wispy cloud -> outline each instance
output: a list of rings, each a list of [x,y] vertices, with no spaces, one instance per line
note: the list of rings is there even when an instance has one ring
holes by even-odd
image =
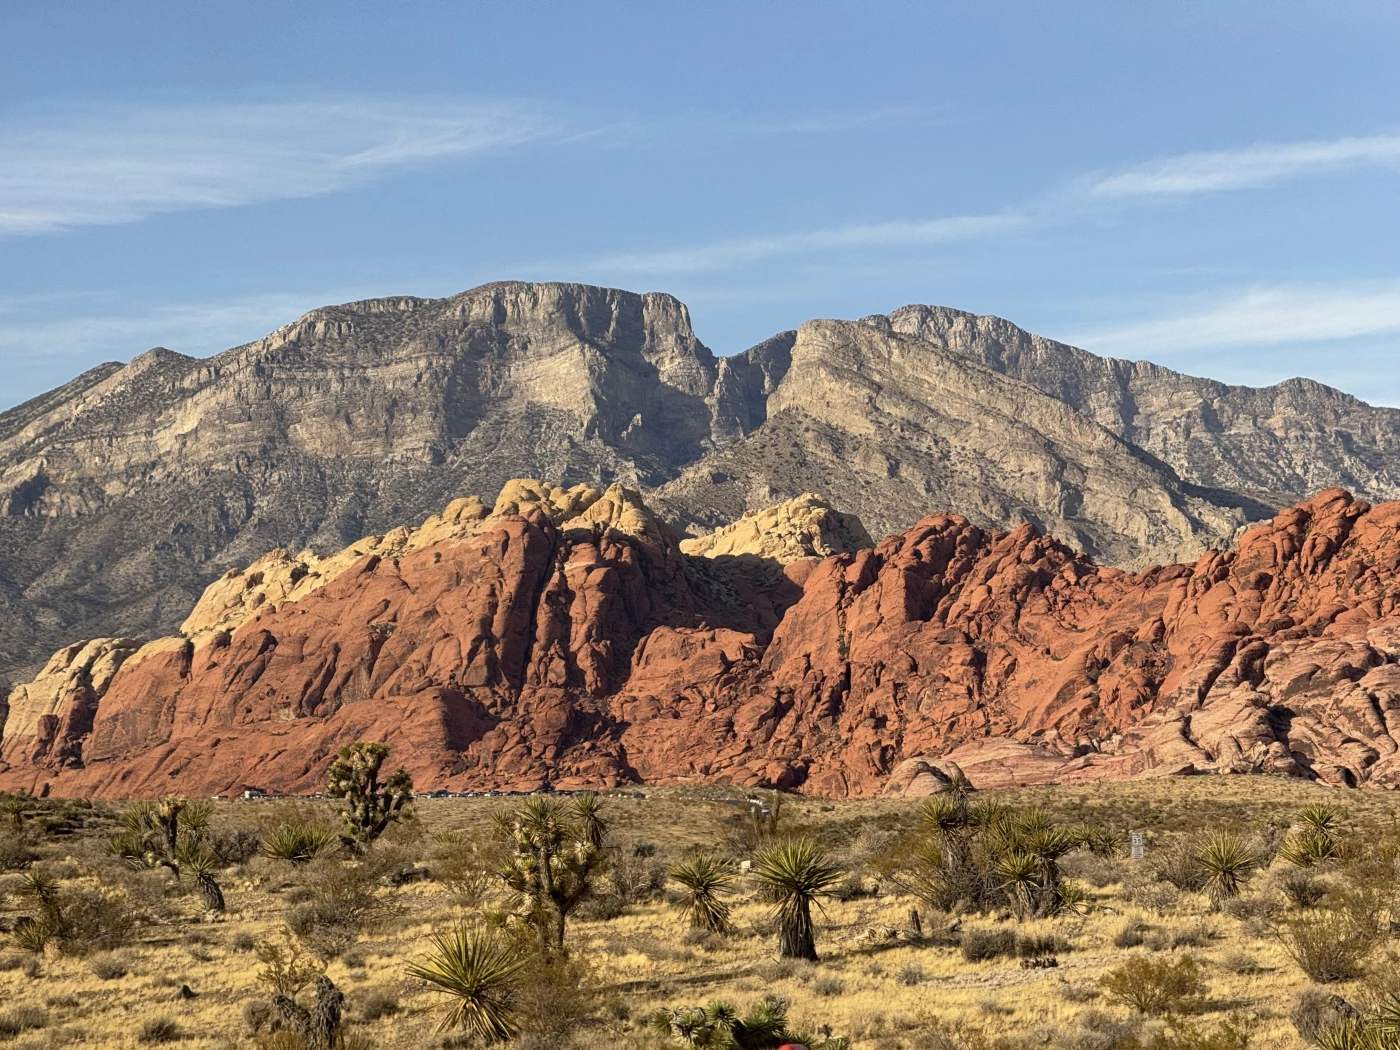
[[[129,222],[162,212],[313,196],[371,181],[391,170],[447,158],[498,151],[557,134],[558,126],[544,115],[520,105],[500,103],[440,103],[343,99],[331,101],[149,108],[127,107],[79,116],[52,114],[41,125],[31,113],[26,124],[0,125],[0,234],[34,234],[84,225]]]
[[[840,248],[925,245],[977,239],[1001,234],[1027,224],[1025,215],[1009,212],[995,215],[970,216],[838,226],[794,233],[722,239],[689,248],[654,252],[623,253],[597,259],[588,264],[591,269],[606,272],[674,273],[721,269],[774,256]]]
[[[1087,331],[1071,336],[1071,341],[1099,353],[1122,357],[1139,358],[1212,348],[1220,349],[1324,342],[1358,337],[1400,333],[1400,280],[1325,286],[1301,285],[1254,288],[1225,301],[1201,309],[1111,328]]]
[[[342,289],[323,293],[282,293],[244,297],[232,300],[158,306],[142,313],[75,316],[59,320],[0,325],[0,357],[10,364],[65,363],[81,359],[85,368],[100,360],[125,359],[158,344],[193,356],[204,356],[256,339],[318,306],[363,297],[363,289]]]
[[[1192,153],[1153,162],[1105,176],[1095,176],[1084,179],[1089,197],[1120,198],[1187,195],[1263,186],[1291,177],[1368,166],[1390,166],[1400,164],[1400,135],[1381,135],[1257,146],[1231,151]]]

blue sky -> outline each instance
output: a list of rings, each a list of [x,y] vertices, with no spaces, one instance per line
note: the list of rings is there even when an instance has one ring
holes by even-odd
[[[22,401],[103,360],[127,359],[156,344],[203,356],[258,337],[318,304],[390,294],[446,295],[494,279],[573,280],[674,293],[690,305],[698,335],[718,353],[733,353],[811,317],[856,317],[919,301],[993,314],[1092,350],[1250,384],[1309,374],[1374,402],[1400,405],[1400,61],[1400,5],[1375,3],[602,3],[84,3],[13,1],[0,11],[0,409]]]

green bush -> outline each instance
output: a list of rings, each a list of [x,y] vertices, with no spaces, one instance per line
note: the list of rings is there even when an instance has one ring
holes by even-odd
[[[1179,1013],[1196,1005],[1205,996],[1206,986],[1199,964],[1187,955],[1171,960],[1141,956],[1130,960],[1101,979],[1100,986],[1107,1000],[1132,1008],[1150,1016],[1164,1016]]]

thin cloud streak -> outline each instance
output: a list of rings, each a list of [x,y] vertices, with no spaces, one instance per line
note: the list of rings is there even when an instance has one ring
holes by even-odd
[[[1327,286],[1277,286],[1251,289],[1231,300],[1204,310],[1105,329],[1087,331],[1071,337],[1071,341],[1095,352],[1136,359],[1204,349],[1300,344],[1400,333],[1400,281]]]
[[[721,269],[780,255],[844,248],[927,245],[979,239],[1002,234],[1026,225],[1029,221],[1025,215],[1010,212],[995,215],[950,217],[936,219],[849,225],[795,233],[725,239],[685,249],[654,252],[624,253],[596,259],[588,264],[589,268],[602,271],[630,273],[674,273]]]
[[[282,293],[254,296],[219,302],[166,305],[142,314],[74,317],[52,322],[37,322],[0,326],[0,355],[10,362],[37,362],[80,355],[91,364],[100,357],[125,361],[157,344],[193,356],[207,356],[264,336],[318,306],[364,298],[363,290],[342,290],[328,293]]]
[[[1400,136],[1380,135],[1272,145],[1261,145],[1239,150],[1193,153],[1149,163],[1111,175],[1087,180],[1087,195],[1092,198],[1123,198],[1188,195],[1265,186],[1291,177],[1370,166],[1392,166],[1400,164]]]
[[[435,104],[354,99],[337,101],[118,109],[49,127],[6,127],[0,137],[0,235],[37,234],[87,225],[130,222],[164,212],[314,196],[369,182],[393,169],[425,164],[439,159],[501,151],[558,134],[557,124],[525,107],[502,103]]]

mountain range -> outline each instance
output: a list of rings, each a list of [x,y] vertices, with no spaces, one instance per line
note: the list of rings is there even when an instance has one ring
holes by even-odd
[[[346,733],[410,736],[428,781],[485,786],[686,776],[859,794],[944,776],[933,761],[953,750],[994,781],[997,765],[1064,778],[1191,768],[1269,769],[1344,783],[1389,782],[1389,692],[1357,689],[1392,664],[1387,622],[1394,601],[1391,521],[1400,491],[1400,415],[1305,379],[1250,389],[1091,354],[993,318],[922,305],[852,321],[813,320],[731,357],[716,357],[693,333],[685,306],[672,297],[577,285],[501,282],[442,299],[387,298],[318,309],[258,341],[203,360],[156,348],[126,364],[108,363],[0,416],[0,677],[9,679],[1,777],[20,786],[64,785],[112,794],[207,770],[198,790],[234,787],[251,763],[283,790],[304,786]],[[678,753],[666,721],[733,741],[710,756]],[[1194,709],[1226,697],[1242,733],[1227,747]],[[1307,685],[1278,685],[1268,671],[1283,655],[1313,665]],[[1285,704],[1294,687],[1318,692],[1330,715]],[[1345,708],[1356,733],[1339,740],[1333,711]]]
[[[874,538],[908,527],[931,510],[954,510],[981,527],[1007,529],[1027,520],[1106,564],[1135,568],[1182,559],[1230,542],[1240,527],[1334,484],[1374,501],[1400,496],[1400,414],[1303,379],[1259,390],[1194,378],[1146,363],[1106,359],[1023,331],[1003,320],[917,305],[857,321],[814,320],[732,357],[717,357],[694,336],[685,306],[672,297],[576,285],[505,282],[442,299],[387,298],[319,309],[255,342],[203,360],[156,348],[125,364],[107,363],[0,416],[0,680],[24,681],[61,645],[96,635],[160,635],[172,632],[213,578],[274,548],[336,550],[367,534],[422,520],[461,494],[493,495],[513,476],[632,488],[682,533],[701,534],[755,509],[814,490],[860,518]]]

